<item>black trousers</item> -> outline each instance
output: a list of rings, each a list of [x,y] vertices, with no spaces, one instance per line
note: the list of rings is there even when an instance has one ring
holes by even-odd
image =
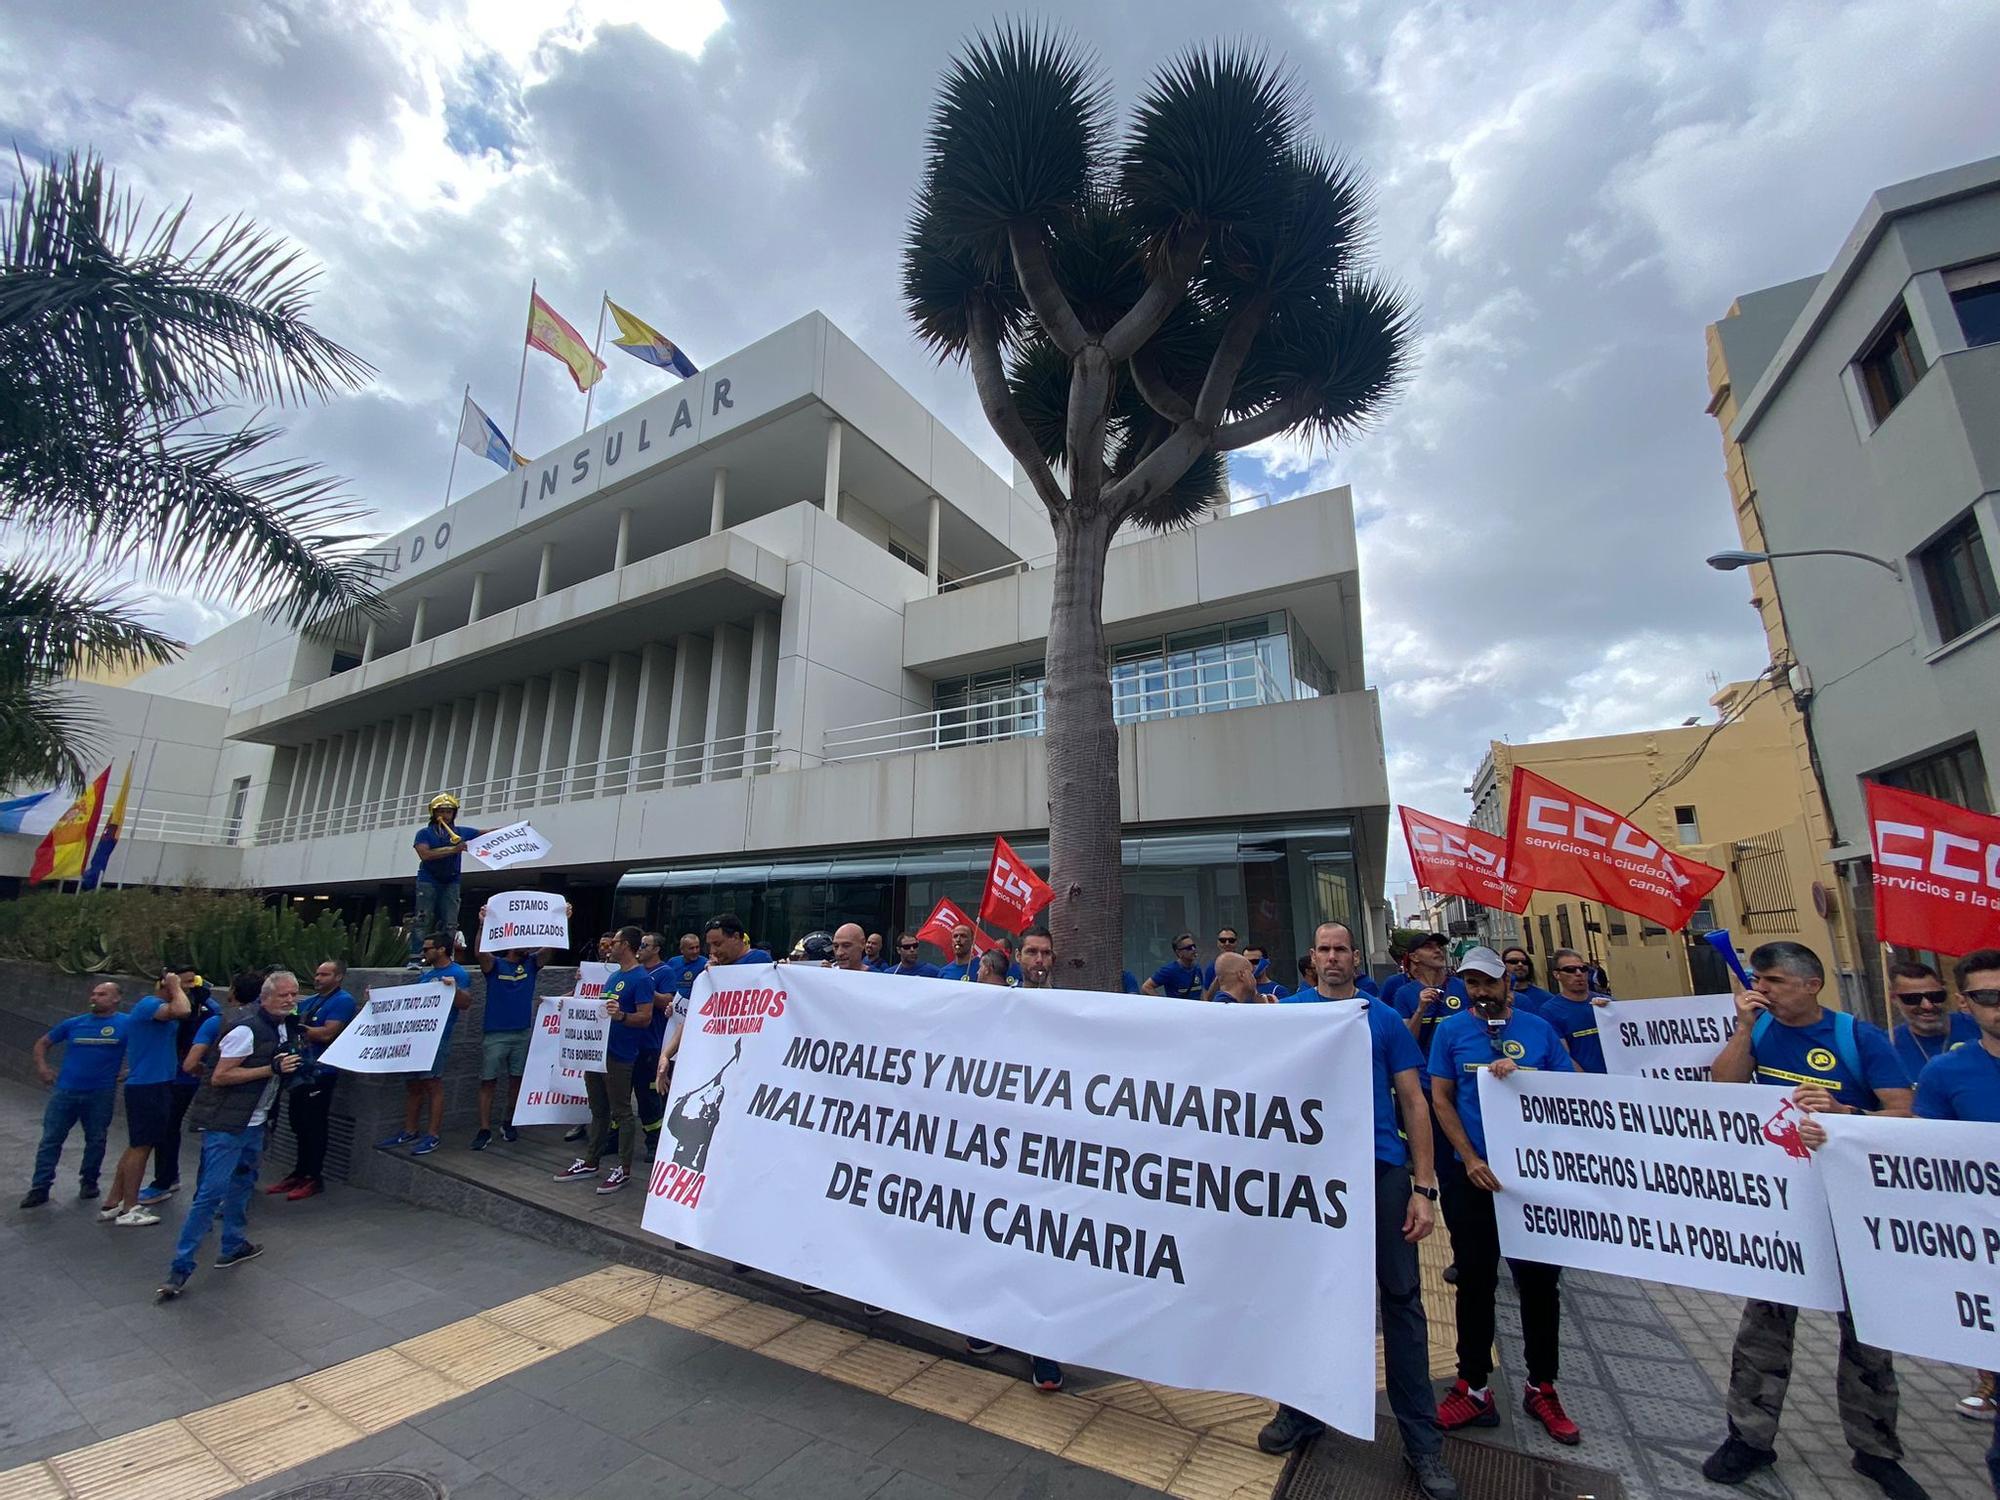
[[[297,1143],[296,1177],[317,1182],[322,1179],[328,1144],[330,1111],[338,1073],[323,1073],[309,1082],[296,1085],[290,1092],[290,1119]]]
[[[1485,1387],[1491,1374],[1498,1272],[1501,1255],[1493,1194],[1474,1186],[1462,1171],[1440,1177],[1440,1189],[1458,1269],[1456,1289],[1458,1375],[1476,1390]],[[1560,1267],[1523,1260],[1509,1260],[1519,1297],[1528,1377],[1533,1383],[1554,1382],[1558,1375],[1560,1320]]]
[[[184,1118],[197,1092],[194,1088],[182,1087],[177,1084],[172,1089],[171,1129],[154,1151],[153,1188],[163,1190],[177,1185],[180,1177],[181,1130]]]

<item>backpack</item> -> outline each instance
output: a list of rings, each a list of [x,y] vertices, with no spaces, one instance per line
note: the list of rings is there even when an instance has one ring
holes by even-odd
[[[1857,1024],[1854,1016],[1850,1012],[1831,1010],[1834,1021],[1834,1050],[1840,1062],[1847,1071],[1866,1092],[1873,1092],[1868,1087],[1862,1065],[1857,1037]],[[1776,1020],[1766,1011],[1760,1014],[1752,1029],[1751,1038],[1753,1051],[1768,1034]]]

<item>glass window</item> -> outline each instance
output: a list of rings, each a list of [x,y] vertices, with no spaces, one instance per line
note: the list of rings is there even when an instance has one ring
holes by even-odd
[[[1878,425],[1908,394],[1927,369],[1907,309],[1900,306],[1888,325],[1857,361],[1858,374],[1874,420]]]
[[[1990,555],[1976,515],[1969,512],[1919,554],[1918,561],[1932,607],[1940,642],[1950,642],[2000,613],[2000,592],[1996,587]]]
[[[1981,286],[1968,288],[1952,293],[1952,302],[1968,346],[1975,347],[2000,342],[2000,279]]]
[[[1696,807],[1691,806],[1677,806],[1675,809],[1676,835],[1678,842],[1684,846],[1698,845],[1701,841]]]
[[[1918,793],[1986,814],[1994,813],[1990,787],[1978,741],[1968,740],[1922,758],[1878,773],[1872,779],[1885,785]]]

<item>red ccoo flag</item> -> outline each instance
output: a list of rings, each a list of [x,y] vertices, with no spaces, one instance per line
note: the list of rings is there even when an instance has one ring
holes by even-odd
[[[1533,889],[1576,894],[1655,921],[1672,930],[1683,929],[1704,897],[1723,879],[1723,870],[1671,853],[1628,819],[1519,766],[1513,772],[1507,851],[1510,878]]]
[[[1054,890],[1016,854],[1003,838],[996,837],[988,878],[979,913],[981,921],[990,921],[1007,931],[1018,934],[1032,923],[1036,915],[1054,899]]]
[[[1881,941],[1956,957],[2000,943],[2000,819],[1926,796],[1873,783],[1864,783],[1872,853],[1877,932]]]
[[[972,929],[974,955],[980,954],[995,946],[994,941],[980,929],[978,925],[949,899],[940,900],[924,924],[914,935],[920,941],[927,942],[949,954],[953,951],[951,936],[953,929],[962,925]]]
[[[1406,839],[1419,885],[1435,893],[1461,896],[1485,906],[1516,913],[1525,911],[1532,889],[1509,880],[1505,839],[1404,807],[1400,808]]]

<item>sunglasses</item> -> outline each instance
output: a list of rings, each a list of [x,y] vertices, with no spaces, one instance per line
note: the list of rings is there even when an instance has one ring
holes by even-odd
[[[1902,993],[1896,997],[1901,1005],[1912,1007],[1922,1005],[1942,1007],[1947,1003],[1947,991],[1940,989]]]
[[[1193,944],[1187,944],[1185,945],[1176,945],[1174,951],[1178,953],[1183,952],[1195,952],[1197,947]]]
[[[1984,1008],[2000,1007],[2000,989],[1962,990],[1963,997],[1969,1002]]]
[[[1556,972],[1566,974],[1586,974],[1590,971],[1586,966],[1574,965],[1557,966]]]
[[[1508,967],[1529,967],[1531,961],[1525,957],[1513,957],[1502,960]]]
[[[908,943],[899,943],[897,946],[899,951],[916,951],[919,945],[913,942]]]
[[[1216,940],[1219,944],[1228,945],[1235,945],[1239,940],[1237,936],[1233,935],[1218,935]]]

